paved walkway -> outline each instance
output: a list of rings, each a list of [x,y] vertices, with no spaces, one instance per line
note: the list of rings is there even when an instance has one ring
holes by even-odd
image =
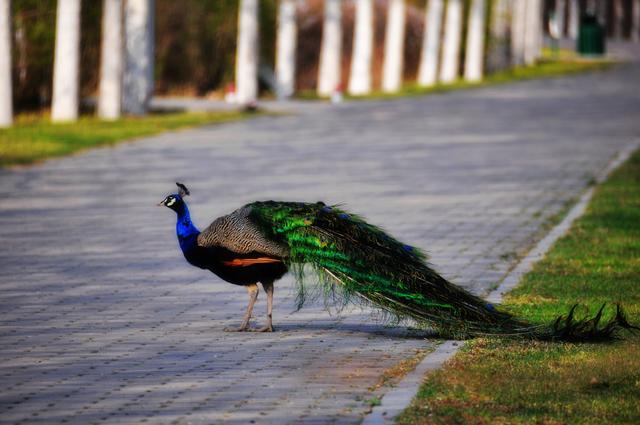
[[[183,262],[175,240],[173,213],[155,206],[181,180],[192,189],[191,206],[195,221],[203,228],[213,218],[252,200],[272,198],[344,203],[410,244],[426,247],[439,271],[480,294],[495,286],[521,253],[539,236],[543,224],[583,191],[594,174],[620,149],[640,136],[640,72],[637,66],[625,66],[606,73],[386,102],[364,102],[306,110],[301,116],[262,117],[249,121],[169,134],[50,162],[25,169],[0,173],[0,424],[215,423],[359,423],[371,397],[383,394],[386,388],[370,391],[384,371],[432,343],[401,328],[385,327],[371,320],[368,312],[354,309],[331,315],[318,304],[294,313],[290,277],[276,285],[275,334],[229,334],[221,329],[239,322],[247,293]],[[263,296],[256,312],[260,321],[265,308]]]

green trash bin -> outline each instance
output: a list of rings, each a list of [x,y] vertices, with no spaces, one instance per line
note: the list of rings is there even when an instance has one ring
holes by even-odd
[[[584,15],[581,20],[577,43],[577,50],[580,55],[603,55],[605,52],[605,29],[599,23],[596,16],[592,15]]]

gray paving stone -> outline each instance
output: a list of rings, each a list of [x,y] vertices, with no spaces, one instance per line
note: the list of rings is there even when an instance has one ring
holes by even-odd
[[[395,101],[349,103],[336,107],[305,105],[298,116],[271,117],[169,134],[47,162],[37,167],[0,171],[0,422],[25,424],[234,423],[315,424],[359,422],[368,407],[365,400],[388,390],[369,391],[384,371],[432,342],[403,329],[373,322],[369,311],[351,308],[329,315],[319,302],[294,313],[293,286],[290,276],[277,283],[274,321],[278,332],[268,335],[223,333],[222,328],[239,323],[247,293],[185,264],[177,248],[172,213],[155,207],[177,180],[187,183],[193,194],[190,204],[195,221],[201,226],[251,200],[275,198],[344,203],[408,243],[428,249],[432,262],[445,275],[481,295],[498,283],[521,252],[539,238],[540,226],[584,190],[591,179],[619,149],[640,136],[640,73],[637,65],[626,65],[608,72]],[[265,309],[261,296],[254,321],[261,323]]]

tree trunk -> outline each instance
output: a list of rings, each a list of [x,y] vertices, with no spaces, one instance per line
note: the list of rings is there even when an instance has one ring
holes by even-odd
[[[608,18],[608,7],[609,1],[596,0],[595,4],[596,10],[596,14],[598,21],[605,29],[605,35],[609,35],[610,24]]]
[[[448,0],[447,5],[444,39],[443,54],[439,80],[444,83],[451,83],[457,79],[459,70],[460,42],[461,38],[463,9],[462,8],[462,0]]]
[[[127,0],[125,8],[125,53],[126,57],[123,84],[124,88],[122,106],[125,112],[137,115],[142,115],[147,113],[150,100],[152,96],[154,83],[153,77],[154,69],[154,0]]]
[[[621,0],[614,0],[613,5],[613,13],[614,17],[613,22],[614,38],[619,39],[623,39],[624,29],[624,6]]]
[[[55,53],[54,64],[52,110],[52,121],[56,122],[67,121],[73,121],[78,118],[79,74],[80,11],[80,0],[59,0],[57,7]]]
[[[10,0],[0,0],[0,128],[11,126],[13,121],[12,96],[11,48],[11,5]]]
[[[640,42],[640,0],[632,0],[632,10],[631,33],[631,39],[636,42]]]
[[[422,86],[429,86],[434,85],[437,81],[438,62],[439,56],[441,27],[444,4],[443,0],[429,0],[425,14],[425,28],[419,69],[418,84]]]
[[[321,96],[330,96],[337,89],[341,82],[341,66],[342,44],[341,5],[341,0],[325,0],[323,29],[317,92]]]
[[[98,114],[100,118],[108,120],[115,120],[121,116],[122,93],[122,73],[123,51],[122,24],[122,0],[104,0],[103,16],[102,23],[102,37],[101,60],[98,107]]]
[[[514,0],[513,4],[511,36],[512,62],[514,66],[521,66],[524,64],[525,44],[526,16],[527,6],[528,0]]]
[[[541,0],[527,0],[526,5],[525,37],[524,54],[524,61],[526,65],[533,65],[539,59],[542,42],[542,5]]]
[[[388,4],[387,21],[386,27],[383,75],[383,82],[382,87],[384,92],[394,92],[399,90],[402,84],[404,51],[405,25],[405,19],[406,7],[405,0],[390,0]]]
[[[349,86],[349,92],[354,95],[364,95],[369,93],[371,89],[371,70],[373,47],[373,0],[356,0],[356,11],[355,26],[353,48]]]
[[[258,91],[258,83],[257,79],[258,65],[258,0],[240,0],[238,19],[237,51],[236,56],[236,80],[237,102],[242,105],[248,105],[257,101]]]
[[[480,81],[483,77],[484,63],[485,21],[485,0],[472,0],[469,15],[467,36],[465,62],[464,76],[467,81],[474,82]]]
[[[277,97],[281,99],[290,97],[295,92],[295,56],[297,36],[296,19],[296,0],[280,0],[279,8],[278,21],[276,63]]]
[[[557,24],[558,32],[558,36],[561,40],[566,35],[565,27],[565,20],[566,0],[556,0],[555,11],[555,19]]]
[[[576,40],[578,36],[578,32],[580,19],[580,7],[579,0],[570,0],[569,8],[568,31],[569,36],[572,40]]]
[[[488,72],[495,72],[507,69],[510,64],[509,26],[510,6],[511,0],[496,0],[493,7],[490,32],[491,38],[487,60],[487,64]]]

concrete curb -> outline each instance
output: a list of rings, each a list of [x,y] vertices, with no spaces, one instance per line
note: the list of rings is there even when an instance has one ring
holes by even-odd
[[[594,193],[595,185],[586,190],[560,223],[553,227],[550,231],[518,264],[503,280],[499,286],[486,297],[487,301],[494,303],[498,303],[502,302],[503,295],[515,287],[523,276],[530,271],[535,263],[544,257],[554,243],[568,231],[573,222],[585,212],[586,208]],[[601,183],[618,167],[629,158],[634,151],[640,146],[640,141],[636,141],[631,143],[616,155],[602,171],[595,176],[595,181],[596,185]]]
[[[427,355],[412,372],[408,373],[396,386],[382,397],[381,404],[373,408],[371,412],[365,417],[361,425],[384,425],[394,423],[396,417],[406,408],[417,393],[426,373],[437,369],[455,354],[462,345],[459,341],[448,340],[437,347],[435,351]],[[489,302],[498,304],[502,301],[503,295],[515,287],[523,276],[530,271],[535,263],[544,257],[556,241],[566,233],[576,219],[583,215],[594,193],[595,185],[586,190],[560,223],[553,227],[547,235],[541,240],[535,246],[502,281],[500,285],[486,297]],[[608,176],[631,156],[634,151],[640,147],[640,140],[636,140],[628,145],[614,157],[602,171],[595,176],[596,185],[604,182]]]
[[[406,375],[398,385],[384,395],[380,405],[373,408],[371,412],[367,415],[361,425],[373,425],[384,424],[393,422],[394,418],[402,412],[409,404],[418,391],[421,384],[426,373],[437,369],[457,351],[462,342],[449,340],[438,346],[436,350],[426,356],[418,365],[415,369]]]

